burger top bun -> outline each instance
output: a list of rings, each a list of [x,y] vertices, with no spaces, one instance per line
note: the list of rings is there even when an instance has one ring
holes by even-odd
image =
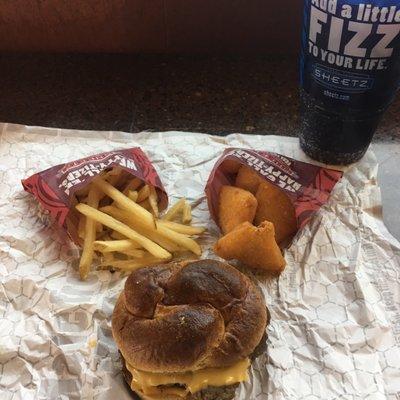
[[[112,319],[112,329],[114,338],[125,360],[135,368],[144,371],[164,373],[173,372],[193,371],[209,367],[223,367],[231,365],[249,356],[259,343],[264,333],[267,322],[267,310],[261,291],[249,278],[228,264],[212,260],[201,260],[165,264],[136,270],[129,277],[115,307]]]

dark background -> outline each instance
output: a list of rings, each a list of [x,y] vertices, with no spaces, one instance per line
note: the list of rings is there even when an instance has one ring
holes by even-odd
[[[103,0],[0,0],[0,49],[5,51],[44,52],[89,52],[112,53],[118,52],[135,53],[191,53],[213,53],[217,52],[266,54],[271,53],[287,54],[297,52],[301,20],[302,0]]]
[[[299,129],[298,64],[296,56],[147,56],[117,54],[109,55],[79,55],[9,54],[0,56],[0,89],[2,94],[0,104],[0,121],[24,124],[67,128],[105,130],[121,130],[126,132],[177,130],[205,132],[217,134],[237,132],[254,133],[270,133],[295,136]],[[389,140],[399,136],[400,100],[398,96],[396,101],[388,111],[375,138]]]
[[[298,71],[298,55],[301,34],[302,0],[111,0],[0,0],[0,121],[24,124],[83,129],[136,131],[147,130],[175,130],[198,131],[218,134],[236,132],[295,135],[299,128]],[[386,115],[376,137],[390,140],[398,136],[400,100],[398,99]]]

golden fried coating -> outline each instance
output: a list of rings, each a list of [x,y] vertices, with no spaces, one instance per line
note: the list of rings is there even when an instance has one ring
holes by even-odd
[[[226,234],[245,221],[249,222],[253,222],[257,207],[257,201],[253,194],[242,189],[226,185],[221,188],[219,195],[219,224],[223,233]]]
[[[247,267],[265,270],[271,272],[281,272],[285,266],[285,261],[275,240],[275,234],[273,224],[265,220],[258,228],[247,222],[243,223],[235,229],[218,240],[213,249],[217,255],[226,260],[236,259],[243,263]]]
[[[227,174],[236,174],[241,166],[241,165],[238,161],[228,159],[224,161],[223,162],[220,167],[223,172]]]
[[[265,181],[261,184],[260,184],[256,193],[256,198],[258,202],[258,205],[254,222],[256,226],[265,221],[269,221],[274,224],[275,232],[275,236],[277,243],[281,243],[290,239],[297,232],[297,222],[294,207],[289,197],[280,189],[272,184]]]
[[[255,171],[250,168],[246,166],[241,166],[236,177],[235,186],[239,187],[248,191],[254,194],[257,192],[258,186],[265,180],[259,176]]]

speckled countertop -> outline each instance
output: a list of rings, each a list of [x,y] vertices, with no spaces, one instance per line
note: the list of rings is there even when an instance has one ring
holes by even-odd
[[[235,132],[296,136],[299,128],[298,63],[295,58],[269,57],[204,57],[101,55],[0,55],[0,121],[23,124],[75,129],[104,130],[118,130],[128,132],[178,130],[225,134]],[[382,190],[384,220],[390,231],[400,240],[400,214],[397,209],[400,202],[400,121],[400,97],[399,94],[386,114],[374,139],[374,149],[380,163],[378,180]]]
[[[0,120],[30,125],[42,125],[55,127],[136,132],[143,130],[180,130],[206,132],[217,134],[239,132],[296,135],[299,126],[298,81],[298,63],[295,58],[267,57],[250,58],[226,57],[131,56],[127,55],[2,55],[0,59],[0,87],[1,91]],[[391,140],[400,136],[400,95],[389,110],[376,136],[376,140]]]

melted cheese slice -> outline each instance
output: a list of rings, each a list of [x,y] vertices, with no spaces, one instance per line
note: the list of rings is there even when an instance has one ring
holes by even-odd
[[[136,369],[128,363],[125,364],[132,376],[131,388],[136,391],[141,392],[146,395],[152,396],[156,399],[163,394],[173,395],[184,398],[189,393],[194,393],[203,389],[209,386],[223,386],[230,385],[244,381],[248,379],[247,370],[250,364],[249,359],[244,359],[231,366],[223,368],[208,368],[196,371],[183,373],[154,373],[141,371]],[[176,384],[184,385],[187,389],[168,387],[158,387]]]

